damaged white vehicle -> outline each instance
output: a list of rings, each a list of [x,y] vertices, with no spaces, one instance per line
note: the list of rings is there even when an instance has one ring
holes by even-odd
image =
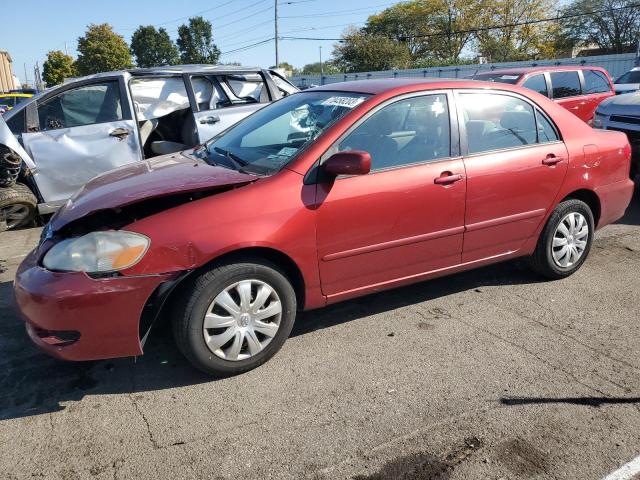
[[[54,212],[77,190],[95,176],[118,167],[158,155],[181,151],[203,143],[269,103],[299,90],[277,72],[254,68],[202,65],[187,65],[104,73],[76,79],[46,91],[24,102],[0,118],[0,232],[31,222],[38,214],[45,215]]]

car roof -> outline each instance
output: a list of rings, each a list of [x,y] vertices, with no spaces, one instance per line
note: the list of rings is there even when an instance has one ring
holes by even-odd
[[[132,76],[161,75],[178,75],[186,73],[212,73],[221,74],[228,73],[232,74],[253,73],[261,72],[261,67],[252,67],[232,65],[191,64],[166,66],[147,68],[135,68],[99,73],[81,77],[75,77],[66,79],[65,83],[69,83],[91,79],[109,77],[128,74]]]
[[[583,70],[595,70],[604,71],[604,68],[593,66],[563,65],[558,66],[546,66],[524,67],[505,68],[483,71],[479,71],[474,75],[497,74],[514,74],[521,75],[529,73],[533,73],[549,71]]]
[[[328,84],[303,91],[303,93],[309,92],[328,91],[362,93],[376,95],[391,92],[447,89],[452,88],[462,89],[467,88],[484,88],[496,90],[502,90],[521,91],[521,88],[507,84],[467,79],[435,78],[409,78],[397,79],[391,78],[389,79],[382,79],[360,80]]]

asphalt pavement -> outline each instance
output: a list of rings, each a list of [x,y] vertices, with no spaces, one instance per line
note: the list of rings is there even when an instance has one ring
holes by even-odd
[[[13,304],[11,283],[18,263],[38,241],[39,228],[0,233],[0,479],[266,479],[496,479],[541,478],[600,479],[640,454],[640,202],[638,193],[625,218],[599,231],[589,259],[578,273],[562,281],[546,282],[528,271],[521,261],[510,262],[362,298],[300,315],[291,337],[274,359],[256,370],[237,377],[213,380],[193,370],[176,350],[167,326],[152,331],[143,357],[84,363],[68,363],[49,358],[30,344]]]

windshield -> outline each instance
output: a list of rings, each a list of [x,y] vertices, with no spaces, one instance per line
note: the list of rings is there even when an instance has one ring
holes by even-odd
[[[630,71],[624,74],[616,80],[615,84],[629,84],[640,83],[640,70],[633,70],[635,71]]]
[[[303,148],[314,140],[331,125],[366,99],[370,95],[360,93],[317,91],[311,91],[288,96],[260,110],[235,126],[207,142],[202,149],[194,152],[209,163],[261,175],[270,175],[278,171],[293,159]]]
[[[515,84],[522,75],[516,74],[492,73],[483,73],[474,75],[473,79],[478,80],[484,81],[504,83]]]

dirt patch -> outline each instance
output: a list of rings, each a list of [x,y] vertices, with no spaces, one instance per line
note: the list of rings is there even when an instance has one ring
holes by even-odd
[[[475,437],[465,439],[464,444],[455,448],[444,457],[444,459],[426,452],[412,454],[396,458],[386,463],[379,471],[369,475],[358,475],[353,477],[353,480],[447,480],[450,476],[455,467],[469,457],[473,452],[481,447],[481,441]]]
[[[497,446],[497,458],[500,463],[504,464],[507,468],[520,477],[530,477],[544,474],[547,470],[547,456],[541,451],[525,440],[517,438],[505,442]]]

